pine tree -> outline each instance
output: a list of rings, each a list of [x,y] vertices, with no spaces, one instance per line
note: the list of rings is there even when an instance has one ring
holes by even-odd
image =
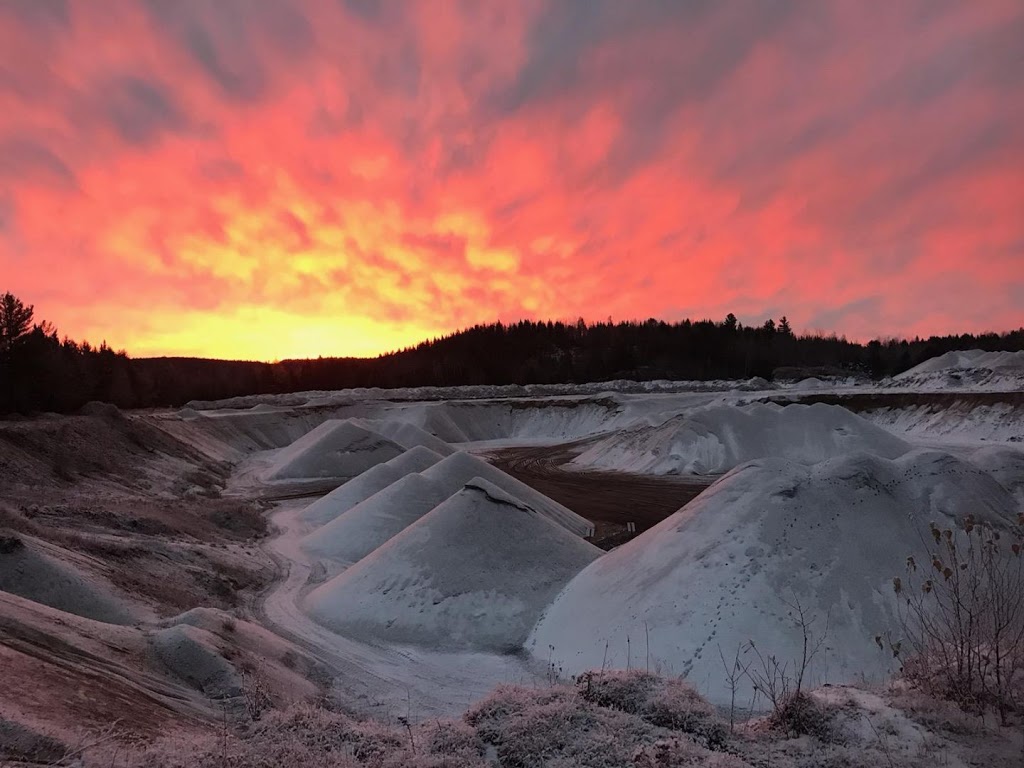
[[[26,307],[23,302],[8,291],[0,299],[0,354],[9,352],[16,342],[30,332],[35,308],[31,305]]]

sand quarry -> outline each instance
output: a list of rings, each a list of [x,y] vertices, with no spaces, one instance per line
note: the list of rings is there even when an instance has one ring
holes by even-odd
[[[118,720],[138,736],[188,730],[223,711],[243,708],[255,689],[278,703],[328,697],[355,713],[420,720],[458,714],[497,685],[564,678],[597,668],[642,668],[688,679],[714,705],[729,703],[721,660],[752,639],[781,659],[796,658],[801,638],[793,616],[798,603],[828,636],[809,673],[814,685],[883,682],[896,670],[872,639],[896,627],[891,581],[908,556],[921,554],[923,527],[971,514],[999,525],[1024,512],[1024,364],[1019,355],[960,354],[934,359],[892,381],[727,382],[588,385],[584,387],[320,392],[193,403],[184,409],[122,414],[110,409],[0,423],[0,660],[7,683],[0,692],[0,724],[29,738],[70,738],[77,728]]]

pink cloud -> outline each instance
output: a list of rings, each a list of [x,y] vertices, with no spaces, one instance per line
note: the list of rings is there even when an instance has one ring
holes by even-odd
[[[476,322],[523,317],[720,317],[731,310],[750,323],[785,312],[798,328],[822,327],[857,338],[1017,326],[1024,309],[1024,97],[1019,85],[1024,12],[1014,0],[942,6],[923,0],[868,9],[861,3],[624,4],[598,1],[514,4],[281,2],[90,3],[80,0],[29,13],[15,3],[0,11],[0,267],[7,284],[68,333],[147,352],[229,354],[239,333],[247,355],[292,357],[305,327],[322,354],[377,351]]]

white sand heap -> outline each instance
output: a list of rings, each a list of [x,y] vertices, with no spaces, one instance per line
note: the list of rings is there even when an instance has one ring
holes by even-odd
[[[930,359],[894,377],[889,384],[894,387],[919,389],[927,391],[945,391],[965,388],[994,391],[1019,391],[1024,385],[1024,351],[1010,352],[988,352],[980,350],[951,351]]]
[[[408,422],[393,420],[366,420],[365,424],[371,429],[381,434],[408,449],[420,446],[427,448],[442,456],[452,455],[456,450],[453,446],[429,432],[414,424]]]
[[[280,451],[265,475],[266,480],[288,480],[314,478],[335,478],[348,479],[356,476],[374,466],[399,456],[405,450],[392,440],[357,425],[348,420],[329,420],[318,426]]]
[[[523,484],[479,458],[463,453],[459,453],[435,464],[421,474],[411,473],[359,503],[303,538],[302,547],[308,553],[346,563],[353,563],[366,556],[393,536],[428,513],[437,505],[459,490],[473,477],[482,476],[518,498],[528,497],[528,503],[549,519],[577,535],[589,535],[592,530],[591,524],[545,496]]]
[[[654,474],[713,474],[725,472],[746,461],[763,457],[778,457],[808,464],[862,450],[886,458],[894,458],[908,451],[910,446],[896,436],[841,407],[823,404],[785,406],[756,404],[748,406],[715,406],[693,410],[655,426],[644,425],[622,431],[597,442],[573,461],[578,466]]]
[[[451,488],[426,478],[421,474],[411,472],[304,537],[301,542],[302,548],[310,554],[343,562],[353,563],[364,557],[428,513],[461,487]]]
[[[976,349],[975,350],[953,351],[931,358],[893,378],[900,379],[912,378],[921,374],[930,374],[952,370],[983,369],[993,371],[1004,371],[1024,374],[1024,351],[1011,352],[1005,351],[988,352]]]
[[[509,652],[520,646],[546,606],[571,577],[601,554],[600,550],[566,531],[530,506],[483,479],[474,477],[465,487],[369,555],[310,594],[305,607],[315,620],[341,633],[352,637],[426,646],[440,650],[470,649]]]
[[[791,668],[799,657],[801,636],[789,604],[798,600],[812,620],[811,632],[820,638],[828,617],[827,643],[806,678],[811,685],[888,675],[893,658],[879,650],[872,639],[890,629],[898,636],[892,578],[905,575],[906,557],[923,555],[929,520],[943,526],[970,513],[987,520],[1011,520],[1016,514],[1014,499],[992,477],[968,463],[939,452],[916,451],[892,461],[862,453],[809,466],[776,459],[758,460],[737,468],[673,516],[590,565],[568,584],[533,631],[527,646],[537,657],[560,664],[567,675],[593,668],[647,664],[666,673],[685,675],[715,703],[728,704],[730,698],[720,652],[731,662],[737,650],[753,640],[763,654],[774,654]],[[742,682],[737,700],[750,701],[750,681]],[[743,664],[755,658],[747,651]]]
[[[448,443],[459,443],[505,439],[572,439],[610,429],[619,414],[619,407],[608,402],[569,400],[553,400],[542,403],[529,400],[509,401],[477,401],[435,402],[410,405],[402,410],[404,420],[414,423]]]
[[[63,550],[45,544],[34,538],[0,530],[0,590],[63,611],[98,621],[114,624],[132,624],[135,618],[124,602],[114,595],[111,587],[58,557]]]
[[[516,479],[482,459],[464,452],[457,452],[426,470],[422,473],[425,478],[436,482],[445,488],[460,487],[476,476],[483,478],[524,502],[540,513],[578,536],[587,537],[593,535],[594,527],[592,523],[564,506]]]
[[[425,447],[419,446],[406,451],[392,459],[369,469],[335,489],[306,508],[300,516],[303,521],[315,525],[322,525],[329,522],[408,474],[422,471],[442,460],[442,456]]]

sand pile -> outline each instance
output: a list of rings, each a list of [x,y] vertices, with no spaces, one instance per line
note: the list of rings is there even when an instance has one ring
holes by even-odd
[[[891,382],[893,387],[922,389],[928,391],[954,390],[963,388],[998,391],[1019,391],[1024,385],[1024,351],[1010,352],[988,352],[979,350],[949,352],[930,359],[894,377]]]
[[[366,556],[393,536],[425,515],[438,504],[457,492],[473,477],[481,476],[519,498],[527,497],[530,504],[542,514],[577,535],[588,535],[590,523],[479,458],[461,452],[435,464],[421,474],[410,473],[335,517],[331,521],[307,535],[302,541],[302,548],[311,554],[351,564]],[[362,478],[357,478],[350,483],[357,483]],[[313,516],[320,517],[319,512],[314,511]]]
[[[458,489],[444,486],[417,473],[410,473],[335,518],[302,539],[301,546],[307,553],[343,562],[354,563],[424,516]]]
[[[0,590],[63,611],[110,624],[132,624],[135,619],[127,605],[114,594],[111,587],[59,558],[59,549],[42,543],[31,537],[0,531]]]
[[[526,400],[494,401],[466,401],[417,404],[403,409],[403,419],[450,443],[463,443],[503,439],[526,440],[540,439],[555,440],[567,440],[608,430],[619,413],[619,407],[609,400],[554,400],[541,402]]]
[[[274,462],[264,475],[266,480],[282,480],[316,478],[352,478],[374,466],[394,458],[403,453],[404,449],[393,441],[379,434],[363,428],[347,420],[331,420],[323,423],[279,452]]]
[[[483,479],[473,478],[465,487],[369,555],[310,594],[306,606],[313,619],[344,634],[359,638],[422,645],[442,650],[471,649],[510,652],[521,645],[529,631],[556,593],[575,573],[599,556],[601,551],[553,523],[536,510]]]
[[[242,682],[238,673],[228,660],[221,654],[216,636],[206,630],[187,624],[180,624],[157,631],[151,638],[151,647],[154,654],[172,674],[210,698],[231,698],[242,695]]]
[[[1024,374],[1024,351],[1011,352],[1003,351],[990,352],[977,350],[953,351],[931,358],[893,378],[900,379],[909,379],[921,374],[932,374],[952,370],[984,369],[994,371],[1004,371]]]
[[[408,474],[422,471],[442,460],[442,456],[425,447],[419,446],[406,451],[395,458],[371,468],[345,483],[309,506],[301,514],[301,520],[314,525],[322,525],[334,519]]]
[[[589,521],[480,458],[463,452],[458,452],[431,467],[422,473],[426,479],[436,482],[446,489],[460,487],[475,477],[480,477],[497,486],[576,535],[586,537],[593,534],[593,524]]]
[[[622,431],[597,442],[573,461],[576,466],[655,474],[722,474],[743,462],[763,457],[777,457],[808,464],[862,450],[886,458],[895,458],[909,450],[909,445],[884,429],[839,406],[794,404],[786,406],[756,404],[748,406],[715,406],[693,410],[656,426],[644,425]]]
[[[891,578],[903,575],[907,556],[921,554],[929,520],[942,524],[970,513],[990,520],[1013,519],[1016,502],[992,477],[968,463],[937,451],[915,451],[893,461],[861,453],[809,466],[777,459],[761,459],[737,468],[681,511],[590,565],[568,584],[533,631],[527,648],[546,661],[550,652],[568,675],[592,668],[647,664],[668,673],[685,675],[717,704],[729,701],[719,648],[728,660],[752,639],[760,649],[790,663],[798,657],[801,638],[789,604],[798,599],[813,620],[812,631],[822,633],[828,616],[827,647],[810,671],[810,684],[854,681],[862,674],[878,679],[889,673],[892,660],[873,643],[874,636],[898,628]],[[749,701],[750,685],[745,683],[738,695]]]
[[[365,420],[368,427],[408,449],[420,446],[427,448],[442,456],[452,455],[456,449],[448,443],[414,424],[407,422],[392,420]]]

